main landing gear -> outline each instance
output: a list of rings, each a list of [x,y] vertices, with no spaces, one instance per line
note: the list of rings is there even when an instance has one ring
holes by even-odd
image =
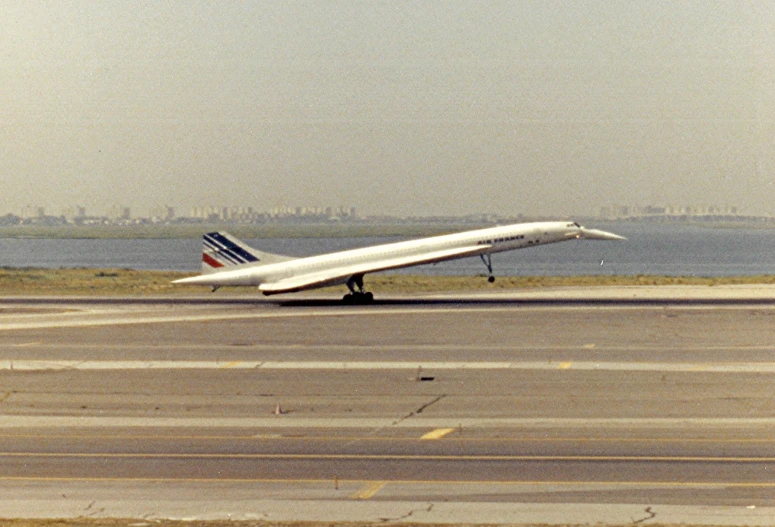
[[[495,281],[495,277],[493,276],[493,272],[491,259],[491,255],[489,254],[484,254],[480,255],[480,257],[487,268],[489,273],[488,280],[489,283],[493,283]]]
[[[353,275],[346,283],[346,284],[351,293],[345,295],[342,299],[342,303],[350,305],[355,304],[365,304],[373,302],[374,298],[373,293],[364,291],[363,275]]]

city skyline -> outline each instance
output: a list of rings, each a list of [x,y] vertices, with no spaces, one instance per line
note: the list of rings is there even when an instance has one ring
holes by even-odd
[[[423,214],[405,216],[383,215],[363,215],[358,213],[356,208],[351,206],[281,206],[263,210],[248,206],[210,205],[194,207],[187,211],[181,211],[170,205],[149,207],[145,213],[120,205],[113,205],[100,212],[89,210],[83,206],[67,206],[59,214],[40,206],[27,205],[18,213],[0,211],[0,217],[17,217],[24,220],[50,218],[60,218],[70,223],[78,223],[83,220],[105,219],[112,220],[133,220],[176,221],[180,220],[242,222],[248,223],[297,218],[305,218],[309,220],[337,220],[436,218],[479,218],[483,221],[496,221],[501,218],[530,218],[530,215],[520,214],[508,216],[504,215],[481,213],[443,215]],[[593,217],[603,219],[615,219],[660,217],[702,217],[775,218],[775,215],[755,215],[735,205],[723,204],[608,204],[600,207],[593,213],[576,217]],[[539,215],[532,217],[546,217]],[[573,218],[568,216],[563,219]]]
[[[194,0],[182,8],[178,2],[28,2],[9,0],[0,27],[5,85],[0,100],[2,155],[0,159],[0,210],[17,210],[29,203],[56,210],[76,204],[95,210],[106,202],[135,208],[167,203],[182,211],[211,202],[268,209],[283,203],[348,203],[367,215],[472,214],[571,216],[591,213],[610,203],[733,203],[754,214],[775,214],[775,42],[775,3],[726,0],[671,3],[524,0],[520,1],[413,3],[330,1],[212,3]]]

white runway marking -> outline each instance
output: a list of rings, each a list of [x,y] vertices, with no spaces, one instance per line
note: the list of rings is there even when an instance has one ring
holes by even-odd
[[[453,422],[458,429],[477,428],[561,428],[572,429],[603,428],[610,429],[663,428],[671,430],[691,428],[718,428],[775,427],[775,417],[757,418],[742,417],[738,418],[641,418],[635,417],[613,418],[487,418],[455,418],[414,416],[410,419],[396,419],[396,416],[354,418],[322,417],[307,417],[299,415],[286,414],[281,416],[251,417],[190,417],[114,417],[47,415],[0,415],[0,429],[11,428],[72,428],[76,427],[95,428],[137,427],[206,428],[354,428],[380,429],[385,428],[449,428]]]
[[[491,313],[516,310],[518,306],[507,307],[479,307],[429,308],[345,308],[335,307],[330,309],[264,310],[260,312],[236,310],[227,312],[221,311],[206,314],[202,314],[197,307],[188,314],[178,314],[180,310],[169,314],[152,312],[145,310],[128,310],[122,311],[110,310],[60,314],[61,315],[35,315],[27,316],[22,320],[17,317],[10,317],[8,322],[2,321],[4,317],[0,318],[0,331],[35,329],[103,326],[193,322],[224,320],[282,318],[301,318],[386,315],[460,313],[486,310]]]
[[[434,370],[519,370],[600,371],[665,372],[716,373],[775,373],[775,362],[762,363],[748,362],[743,363],[629,362],[580,362],[558,361],[526,362],[453,362],[375,361],[331,362],[317,361],[113,361],[43,360],[0,360],[0,371],[58,371],[67,370],[90,371],[125,370],[288,370],[292,369],[315,370],[416,370],[421,367],[424,373]]]
[[[206,307],[177,306],[171,310],[165,307],[154,309],[141,308],[137,309],[112,308],[81,310],[57,314],[12,316],[0,316],[0,331],[58,328],[193,322],[224,320],[284,318],[304,318],[354,316],[419,315],[456,314],[478,312],[496,313],[520,311],[567,310],[629,310],[644,309],[640,306],[580,306],[576,305],[530,306],[516,304],[502,306],[484,305],[444,307],[433,306],[415,307],[385,307],[377,306],[344,308],[339,306],[312,309],[301,307],[297,309],[284,309],[273,306],[259,306],[260,311],[256,312],[254,307],[243,307],[207,313],[201,313]],[[718,306],[678,306],[670,309],[679,310],[717,309]],[[725,306],[725,309],[739,309],[747,306]],[[775,309],[775,306],[760,306],[761,309]]]

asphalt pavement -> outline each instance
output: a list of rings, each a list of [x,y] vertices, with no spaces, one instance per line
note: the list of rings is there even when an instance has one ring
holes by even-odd
[[[0,307],[0,504],[4,517],[101,517],[489,523],[679,523],[730,525],[770,525],[775,517],[774,382],[775,290],[760,288],[576,289],[465,296],[391,297],[369,306],[342,306],[322,296],[298,300],[212,297],[205,299],[11,299]]]

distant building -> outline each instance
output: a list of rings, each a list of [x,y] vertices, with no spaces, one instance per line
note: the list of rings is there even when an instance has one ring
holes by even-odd
[[[223,222],[246,223],[257,222],[266,218],[266,214],[260,213],[256,211],[251,207],[237,207],[215,206],[209,206],[192,208],[190,212],[190,218],[208,222]]]
[[[170,221],[175,219],[175,208],[171,206],[161,206],[151,209],[151,221]]]
[[[259,212],[250,207],[231,207],[210,205],[202,207],[195,207],[190,210],[190,219],[205,222],[260,223],[270,221],[295,221],[306,222],[327,221],[354,218],[356,214],[355,207],[292,207],[286,206],[276,207],[268,212]]]
[[[739,208],[735,206],[699,205],[677,205],[657,206],[653,205],[641,206],[634,206],[614,205],[601,207],[598,212],[601,217],[614,219],[619,218],[660,217],[702,217],[735,216],[739,215]]]
[[[356,208],[343,206],[335,207],[294,207],[282,206],[273,208],[270,212],[270,216],[277,219],[321,220],[351,219],[356,217]]]
[[[606,218],[625,218],[631,216],[632,212],[632,208],[628,206],[615,205],[609,206],[601,207],[599,211],[599,216]]]
[[[107,214],[107,218],[111,220],[127,220],[131,219],[131,210],[129,207],[114,205],[108,210]]]
[[[45,207],[29,205],[22,207],[20,218],[27,219],[44,218],[46,214],[45,213]]]
[[[85,206],[67,206],[62,212],[62,216],[70,223],[74,223],[87,217],[86,210]]]

